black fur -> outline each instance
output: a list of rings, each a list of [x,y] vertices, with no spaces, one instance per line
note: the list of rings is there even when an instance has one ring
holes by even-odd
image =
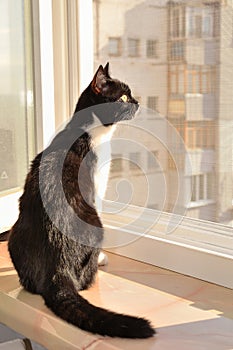
[[[9,237],[10,231],[4,231],[6,232],[1,232],[0,235],[0,242],[7,241]]]
[[[134,338],[144,338],[152,336],[155,332],[146,319],[120,315],[92,305],[78,294],[77,291],[88,288],[94,281],[98,265],[97,261],[103,237],[103,228],[94,204],[95,191],[93,177],[97,157],[91,145],[91,137],[88,131],[88,126],[92,125],[94,114],[106,128],[122,119],[132,119],[138,107],[138,103],[132,96],[128,86],[110,77],[107,64],[105,68],[100,66],[91,83],[79,98],[73,117],[64,130],[57,135],[47,149],[35,157],[25,183],[24,192],[20,199],[20,211],[18,219],[11,230],[8,246],[11,258],[17,271],[22,285],[30,292],[42,295],[47,306],[57,315],[63,319],[87,331],[104,335]],[[121,95],[127,95],[128,99],[127,104],[121,100]],[[64,205],[64,195],[69,205]],[[61,168],[62,174],[61,179],[58,175]],[[82,166],[81,177],[78,172]]]

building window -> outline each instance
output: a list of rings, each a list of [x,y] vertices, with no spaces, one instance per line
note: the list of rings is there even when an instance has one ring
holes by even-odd
[[[129,38],[128,41],[128,56],[133,57],[138,57],[139,55],[140,40],[138,39],[133,39]]]
[[[34,125],[34,107],[33,74],[31,40],[32,30],[30,14],[31,13],[30,2],[19,0],[15,2],[10,2],[6,0],[0,2],[0,46],[1,50],[0,73],[1,78],[0,83],[0,194],[7,190],[16,191],[20,189],[24,182],[26,173],[32,156],[34,155],[35,144]]]
[[[185,33],[184,26],[184,7],[182,6],[177,7],[173,5],[171,5],[170,10],[170,19],[169,24],[170,28],[169,33],[171,38],[177,38],[184,37]]]
[[[140,153],[138,152],[131,152],[129,155],[129,159],[130,161],[129,166],[130,170],[136,170],[140,169],[140,158],[141,160]]]
[[[152,170],[157,169],[159,168],[158,157],[158,152],[157,150],[153,150],[148,153],[147,164],[148,170]]]
[[[208,93],[214,93],[215,91],[215,86],[216,82],[215,75],[215,71],[214,67],[210,66],[193,66],[189,65],[187,69],[187,76],[188,80],[187,87],[187,92],[190,93],[199,93],[203,94]]]
[[[185,51],[184,46],[184,41],[172,41],[170,44],[170,46],[169,59],[173,61],[185,59],[184,58]]]
[[[202,201],[209,200],[213,199],[213,194],[211,188],[213,188],[214,184],[213,183],[213,178],[212,174],[208,173],[203,174],[194,175],[191,177],[192,183],[192,193],[191,202],[197,202]]]
[[[213,149],[215,146],[215,132],[214,123],[211,121],[185,121],[181,118],[179,119],[172,120],[172,124],[177,130],[184,141],[185,145],[190,149],[195,149],[199,148],[204,149]]]
[[[188,66],[178,65],[171,65],[169,69],[169,78],[170,94],[177,95],[181,95],[187,93],[198,93],[202,94],[209,93],[214,93],[216,84],[216,72],[214,66],[189,65]]]
[[[111,37],[109,38],[108,47],[108,52],[109,56],[120,56],[121,54],[121,38],[117,37]]]
[[[111,162],[111,171],[115,173],[116,172],[121,172],[123,169],[123,165],[122,154],[114,154],[114,157]]]
[[[185,113],[185,100],[181,98],[176,98],[178,99],[170,99],[169,102],[169,114],[176,115],[184,115]]]
[[[186,142],[187,147],[192,149],[199,148],[207,149],[210,148],[214,148],[215,143],[215,139],[214,124],[211,122],[189,121],[188,123],[187,121],[186,134]]]
[[[157,111],[158,107],[158,97],[156,96],[148,96],[147,99],[147,108],[152,112],[153,112]]]
[[[171,65],[169,71],[169,83],[170,89],[169,87],[170,93],[170,94],[181,95],[183,95],[185,92],[186,87],[185,86],[186,83],[185,78],[185,66],[183,65]]]
[[[218,28],[217,19],[216,4],[211,5],[210,3],[209,5],[197,7],[188,7],[187,10],[186,20],[187,32],[187,36],[190,37],[198,38],[207,37],[212,37],[217,35]]]
[[[147,57],[150,58],[157,58],[157,40],[147,40],[147,47],[146,45],[147,51]]]

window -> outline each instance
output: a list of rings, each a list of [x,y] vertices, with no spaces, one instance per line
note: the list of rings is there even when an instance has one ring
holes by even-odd
[[[139,55],[139,51],[140,43],[139,39],[128,39],[128,55],[131,57],[138,57]]]
[[[122,171],[123,169],[122,154],[114,154],[114,158],[112,159],[111,166],[111,170],[113,173]]]
[[[205,149],[213,149],[215,144],[215,133],[214,124],[211,122],[203,122],[198,121],[194,122],[187,122],[186,131],[186,138],[185,142],[187,146],[188,147],[192,149],[198,148]]]
[[[184,7],[182,6],[176,6],[170,2],[169,7],[169,25],[170,29],[169,30],[169,34],[171,38],[175,38],[184,37]]]
[[[213,93],[215,90],[216,83],[215,78],[215,71],[213,67],[211,66],[188,66],[187,75],[188,73],[188,83],[187,92],[192,93]]]
[[[187,35],[190,37],[199,38],[212,37],[217,35],[218,29],[218,19],[217,8],[218,4],[217,3],[213,4],[209,4],[204,6],[196,7],[188,7],[186,11],[187,17],[186,15],[187,21],[186,19],[187,27]]]
[[[157,40],[147,40],[147,57],[150,58],[157,58]]]
[[[181,116],[185,114],[185,100],[176,98],[178,99],[171,98],[169,102],[169,115],[181,115]]]
[[[153,112],[157,110],[158,106],[158,97],[156,96],[148,96],[147,99],[147,108]]]
[[[15,3],[4,0],[0,4],[0,48],[1,52],[0,71],[1,80],[0,83],[0,178],[0,194],[8,190],[17,190],[23,185],[26,172],[28,168],[30,159],[34,152],[35,145],[34,138],[34,101],[31,59],[32,61],[31,42],[31,32],[30,19],[26,13],[30,9],[20,0]]]
[[[201,94],[214,93],[216,88],[216,72],[215,67],[211,66],[191,65],[186,66],[176,64],[178,65],[171,65],[169,69],[169,76],[170,90],[171,94],[197,93]]]
[[[121,54],[121,40],[122,39],[118,38],[111,37],[110,39],[109,37],[108,46],[108,52],[109,56],[120,56]]]
[[[185,46],[183,41],[174,41],[170,43],[170,52],[169,59],[172,61],[182,60],[186,57],[184,57],[185,53],[184,48],[185,50]]]
[[[212,174],[200,174],[198,175],[193,175],[192,178],[192,188],[193,186],[191,202],[197,202],[211,200],[213,199],[213,193],[211,189],[214,186]]]
[[[216,143],[215,138],[215,124],[211,121],[186,121],[181,117],[176,119],[172,119],[171,121],[173,125],[179,133],[184,141],[187,148],[192,149],[214,149]]]
[[[169,77],[170,93],[176,95],[180,95],[184,94],[186,89],[185,70],[185,66],[183,65],[171,65],[169,68]]]
[[[141,156],[139,152],[131,152],[129,155],[129,169],[133,170],[137,170],[140,169],[140,158]]]
[[[156,150],[152,150],[152,152],[151,150],[149,154],[148,152],[147,163],[148,169],[151,170],[158,169],[159,167],[158,156],[159,152]]]

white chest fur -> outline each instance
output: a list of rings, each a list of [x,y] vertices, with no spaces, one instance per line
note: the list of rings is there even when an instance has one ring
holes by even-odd
[[[89,131],[92,139],[92,146],[97,156],[97,161],[96,168],[94,172],[94,176],[95,188],[96,193],[95,200],[96,208],[101,215],[102,208],[102,201],[105,195],[109,174],[111,162],[111,139],[116,127],[115,125],[106,127],[103,126],[99,126]]]

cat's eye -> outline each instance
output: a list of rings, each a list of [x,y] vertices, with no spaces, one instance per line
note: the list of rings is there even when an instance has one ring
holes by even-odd
[[[124,102],[127,102],[128,98],[127,95],[122,95],[120,99]]]

